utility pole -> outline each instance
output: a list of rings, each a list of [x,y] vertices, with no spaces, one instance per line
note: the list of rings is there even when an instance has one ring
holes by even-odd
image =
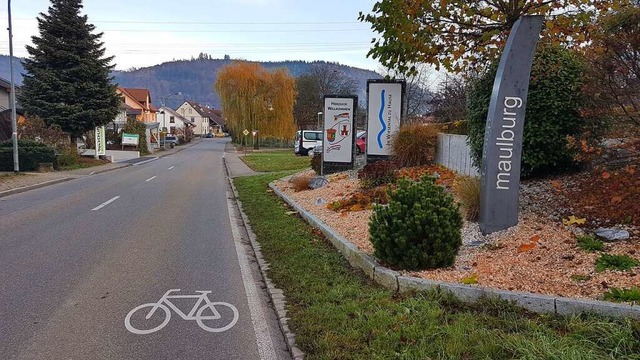
[[[15,87],[13,67],[13,52],[12,33],[11,10],[11,0],[8,0],[8,23],[10,60],[10,73],[11,91],[10,95],[11,109],[12,135],[13,147],[14,172],[19,173],[19,161],[18,152],[16,108]]]

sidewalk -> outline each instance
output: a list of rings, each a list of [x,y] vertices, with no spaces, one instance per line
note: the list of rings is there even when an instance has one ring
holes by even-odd
[[[239,157],[243,155],[243,151],[238,151],[234,145],[229,141],[225,146],[225,162],[231,178],[243,176],[248,176],[258,174],[257,172],[248,167]]]
[[[170,155],[199,143],[202,140],[198,138],[186,145],[153,153],[139,158],[134,161],[129,160],[125,162],[113,163],[92,167],[67,171],[58,171],[46,173],[22,172],[17,175],[12,172],[0,172],[0,197],[6,196],[74,179],[114,170],[154,160],[158,158]]]

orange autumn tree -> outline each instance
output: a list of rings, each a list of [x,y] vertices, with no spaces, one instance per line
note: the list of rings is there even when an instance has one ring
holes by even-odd
[[[234,141],[238,142],[242,139],[244,130],[258,130],[260,139],[272,138],[279,140],[289,140],[293,138],[296,130],[293,115],[293,107],[296,95],[295,80],[286,69],[267,70],[258,63],[243,61],[236,61],[220,69],[214,88],[220,97],[227,124],[232,133]]]

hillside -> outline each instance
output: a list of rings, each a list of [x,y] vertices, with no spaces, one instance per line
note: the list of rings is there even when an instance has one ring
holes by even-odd
[[[220,102],[213,89],[213,85],[216,79],[217,73],[223,66],[228,64],[233,60],[221,59],[197,59],[193,60],[180,60],[128,71],[115,71],[113,75],[116,81],[120,86],[129,87],[148,88],[151,92],[153,105],[160,106],[165,97],[178,92],[183,94],[173,96],[167,100],[167,105],[175,107],[184,99],[190,99],[216,108],[220,108]],[[282,62],[261,62],[263,66],[269,69],[281,67],[286,67],[292,75],[296,77],[303,74],[312,66],[318,64],[326,64],[338,70],[355,79],[359,86],[358,96],[362,105],[365,101],[367,79],[378,79],[382,77],[375,72],[348,66],[320,61],[316,62],[294,61],[284,61]],[[0,77],[9,78],[9,57],[0,55]],[[24,71],[21,65],[16,60],[15,65],[18,74]],[[20,74],[16,79],[17,84],[21,84],[22,79]]]

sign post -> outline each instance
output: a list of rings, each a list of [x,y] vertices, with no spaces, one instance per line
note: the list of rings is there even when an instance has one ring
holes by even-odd
[[[356,96],[348,96],[324,95],[324,104],[323,146],[322,167],[322,174],[328,174],[352,169],[354,162],[354,148],[355,136],[354,125],[355,113],[358,101]]]
[[[123,150],[125,145],[138,147],[139,141],[139,136],[138,134],[134,134],[122,133],[122,149],[123,147]]]
[[[105,127],[103,126],[98,126],[100,127],[95,127],[95,133],[94,131],[95,139],[95,159],[99,159],[100,154],[101,155],[106,155],[106,144]]]
[[[368,113],[366,151],[367,163],[387,159],[390,155],[392,137],[399,130],[402,118],[404,114],[404,102],[406,87],[406,82],[401,80],[367,80],[367,99]]]
[[[530,74],[535,50],[543,22],[543,16],[524,16],[513,25],[498,67],[490,102],[485,132],[481,171],[480,228],[484,234],[495,232],[517,225],[518,221],[518,202],[523,132]]]

